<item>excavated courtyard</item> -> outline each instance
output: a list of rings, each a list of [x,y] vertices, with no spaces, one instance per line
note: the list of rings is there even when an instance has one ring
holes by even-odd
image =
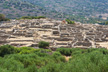
[[[74,24],[67,24],[60,21],[55,20],[46,18],[47,19],[40,19],[24,20],[12,20],[8,22],[4,22],[0,23],[0,45],[7,44],[8,44],[19,47],[24,46],[29,46],[36,47],[38,46],[38,42],[42,41],[46,41],[50,43],[50,48],[68,47],[68,48],[72,47],[76,48],[80,47],[81,48],[100,48],[105,47],[103,48],[108,48],[108,26],[106,25],[90,24],[85,24],[77,23],[77,22]]]

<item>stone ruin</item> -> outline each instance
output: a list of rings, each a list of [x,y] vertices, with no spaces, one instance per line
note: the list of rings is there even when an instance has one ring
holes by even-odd
[[[59,21],[51,19],[33,19],[31,20],[12,20],[8,22],[6,22],[0,23],[0,45],[7,44],[8,44],[19,47],[24,46],[31,46],[36,47],[38,46],[38,42],[42,41],[46,41],[50,43],[50,48],[57,48],[61,47],[70,48],[74,47],[75,48],[98,48],[102,47],[101,48],[105,46],[107,49],[107,43],[106,46],[103,44],[108,42],[108,27],[107,25],[91,24],[85,24],[77,23],[77,22],[74,24],[66,24],[61,21]],[[102,44],[104,45],[101,45]]]

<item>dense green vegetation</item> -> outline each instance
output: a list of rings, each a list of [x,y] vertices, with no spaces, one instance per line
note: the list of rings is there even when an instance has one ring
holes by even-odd
[[[36,19],[47,18],[44,16],[24,16],[20,18],[18,19]]]
[[[8,45],[3,45],[5,46],[0,46],[0,72],[108,72],[108,50],[106,49],[101,48],[99,49],[92,48],[88,49],[72,48],[59,48],[54,52],[48,49],[36,49],[29,47],[24,47],[18,48]],[[70,60],[68,61],[65,60],[64,55],[69,56],[71,56]]]
[[[66,19],[67,23],[70,24],[75,24],[75,22],[68,19]]]
[[[4,14],[0,14],[0,21],[9,21],[9,19],[5,17],[5,15]]]
[[[108,25],[108,21],[104,21],[98,24],[104,25]]]
[[[49,43],[44,41],[40,41],[38,46],[40,47],[38,48],[45,48],[49,47]]]
[[[108,25],[108,21],[107,22],[106,20],[105,25]]]

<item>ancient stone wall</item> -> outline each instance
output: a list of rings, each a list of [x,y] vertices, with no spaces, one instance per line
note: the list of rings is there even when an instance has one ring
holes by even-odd
[[[97,42],[107,42],[108,40],[108,26],[91,24],[83,24],[79,23],[71,24],[65,24],[61,22],[63,21],[59,21],[51,19],[33,19],[31,20],[12,20],[8,22],[6,22],[0,23],[0,45],[5,44],[10,44],[16,46],[33,46],[37,45],[39,41],[46,41],[50,43],[50,47],[52,48],[65,47],[80,47],[85,48],[98,47],[96,48],[100,47],[98,43],[97,45]]]

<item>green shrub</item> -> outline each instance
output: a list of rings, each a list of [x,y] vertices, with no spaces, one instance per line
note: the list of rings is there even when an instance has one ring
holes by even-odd
[[[2,45],[4,46],[0,46],[0,56],[2,56],[3,58],[4,55],[17,53],[17,51],[13,46],[9,45]]]
[[[0,14],[0,21],[9,21],[9,19],[5,17],[5,15],[4,14]]]
[[[71,49],[72,53],[71,56],[75,56],[80,55],[84,53],[87,53],[87,51],[83,49],[77,48],[73,48]]]
[[[61,56],[61,53],[59,52],[54,52],[53,55],[54,57],[59,56]]]
[[[17,50],[19,54],[28,54],[38,52],[41,50],[39,49],[35,49],[31,47],[20,47],[22,48],[18,48]]]
[[[19,19],[38,19],[45,18],[47,17],[41,16],[36,16],[38,17],[32,16],[24,16]]]
[[[108,21],[107,22],[106,20],[105,25],[108,25]]]
[[[60,66],[59,64],[56,64],[52,62],[50,63],[44,67],[39,70],[39,72],[60,72],[61,71]]]
[[[75,24],[75,22],[68,19],[66,19],[67,23],[70,24]]]
[[[16,60],[12,59],[7,59],[2,63],[2,65],[3,63],[2,68],[12,71],[20,72],[23,68],[24,70],[24,67],[22,63]]]
[[[44,41],[40,41],[38,45],[40,49],[41,48],[45,48],[49,47],[49,43]]]
[[[87,52],[88,51],[78,48],[59,48],[55,51],[58,51],[62,54],[68,56],[70,56],[73,55],[71,56],[75,55],[79,55]]]
[[[72,52],[72,50],[68,48],[59,48],[55,51],[58,51],[62,54],[68,56],[70,56]]]
[[[53,51],[51,55],[47,53],[52,51],[48,50],[49,49],[35,49],[30,47],[26,47],[16,48],[12,46],[8,45],[3,45],[5,46],[0,46],[0,53],[2,56],[0,58],[0,72],[108,72],[108,50],[103,48],[98,49],[94,48],[87,49],[73,48],[58,48],[57,51],[54,52]],[[64,56],[62,55],[70,55],[72,56],[70,60],[68,61],[66,61]]]
[[[32,64],[34,65],[30,65],[27,69],[26,72],[38,72],[38,70],[35,64]]]
[[[40,49],[41,54],[42,53],[44,53],[53,52],[49,49]]]
[[[44,16],[39,16],[37,17],[36,18],[36,19],[47,18]]]
[[[32,17],[28,16],[25,16],[21,17],[21,19],[32,19]]]
[[[39,56],[39,57],[43,57],[50,56],[46,53],[36,52],[35,54]]]

